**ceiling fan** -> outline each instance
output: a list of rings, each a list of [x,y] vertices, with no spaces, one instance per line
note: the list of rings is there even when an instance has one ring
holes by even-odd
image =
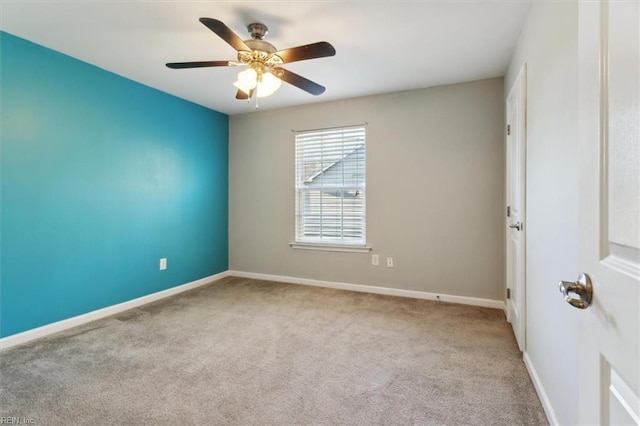
[[[209,18],[200,18],[199,21],[230,45],[237,51],[237,60],[166,63],[167,68],[178,69],[207,67],[246,66],[245,70],[239,73],[238,80],[233,84],[238,88],[236,99],[250,99],[255,94],[257,98],[272,95],[279,87],[282,80],[315,96],[324,93],[325,87],[281,67],[281,65],[293,62],[324,57],[334,56],[336,52],[333,46],[327,42],[319,42],[282,50],[278,50],[271,44],[263,40],[268,31],[267,27],[260,23],[249,24],[247,28],[251,36],[249,40],[243,40],[221,21]]]

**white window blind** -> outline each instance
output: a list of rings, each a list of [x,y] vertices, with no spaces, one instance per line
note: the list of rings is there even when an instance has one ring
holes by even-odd
[[[310,243],[356,245],[365,245],[366,146],[366,134],[364,125],[351,127],[296,132],[295,137],[296,187],[296,242]]]

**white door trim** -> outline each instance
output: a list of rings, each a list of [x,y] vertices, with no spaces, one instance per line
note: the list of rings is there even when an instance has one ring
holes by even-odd
[[[506,208],[513,208],[513,202],[511,198],[513,181],[512,180],[512,141],[514,137],[520,138],[522,147],[520,160],[523,171],[521,178],[520,187],[521,204],[518,214],[517,221],[526,224],[526,144],[527,64],[524,63],[507,95],[505,110],[507,129],[505,140],[506,177],[505,192]],[[507,315],[507,319],[512,325],[520,350],[525,352],[526,345],[526,227],[518,233],[521,269],[519,286],[515,288],[517,280],[513,277],[516,272],[512,270],[513,258],[519,254],[512,252],[511,231],[509,227],[516,218],[505,215],[505,227],[506,231],[505,238],[505,269],[506,287],[517,299],[517,307],[513,298],[506,298],[505,303]],[[515,111],[518,116],[512,124],[510,118],[513,108],[510,100],[515,98],[518,103],[515,107]]]

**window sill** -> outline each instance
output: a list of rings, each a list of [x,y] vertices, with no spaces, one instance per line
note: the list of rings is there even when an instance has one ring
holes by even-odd
[[[362,253],[369,253],[372,249],[371,247],[367,246],[336,245],[328,244],[306,243],[289,243],[290,247],[294,249],[311,250],[324,251],[339,252]]]

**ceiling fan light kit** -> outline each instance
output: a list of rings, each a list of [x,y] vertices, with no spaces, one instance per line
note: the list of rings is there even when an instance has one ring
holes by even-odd
[[[250,97],[254,88],[257,97],[264,97],[272,95],[281,85],[281,80],[275,76],[272,72],[265,72],[259,73],[253,68],[247,68],[246,70],[242,71],[238,74],[238,79],[233,85]]]
[[[237,51],[237,61],[209,61],[170,63],[165,64],[168,68],[177,69],[228,66],[242,66],[247,68],[239,72],[237,80],[233,85],[238,89],[236,99],[249,100],[255,95],[257,109],[257,98],[271,95],[280,87],[282,80],[315,96],[324,93],[325,87],[281,67],[281,65],[293,62],[336,55],[332,45],[327,42],[319,42],[278,51],[272,44],[263,40],[268,31],[267,27],[260,23],[252,23],[246,26],[252,38],[244,41],[222,22],[211,18],[199,18],[201,22],[230,45]]]

